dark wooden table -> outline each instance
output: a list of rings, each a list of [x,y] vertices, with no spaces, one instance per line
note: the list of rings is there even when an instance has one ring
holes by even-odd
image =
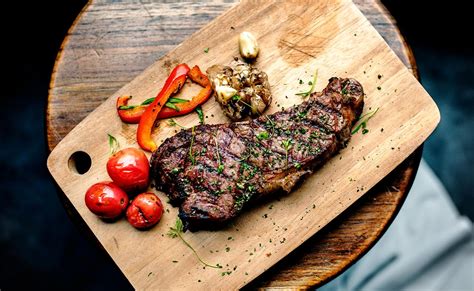
[[[172,48],[180,43],[187,37],[234,4],[218,0],[195,3],[176,1],[136,1],[132,3],[110,0],[96,0],[86,5],[70,29],[59,51],[52,75],[46,114],[48,147],[51,151],[62,138],[97,106]],[[249,287],[261,287],[302,289],[321,285],[338,275],[365,254],[384,233],[400,209],[414,179],[421,157],[421,146],[395,170],[334,221],[269,270],[251,283]],[[353,0],[408,68],[418,77],[415,60],[411,51],[398,30],[394,21],[385,8],[377,0]],[[71,218],[93,239],[92,233],[61,191],[59,196]]]

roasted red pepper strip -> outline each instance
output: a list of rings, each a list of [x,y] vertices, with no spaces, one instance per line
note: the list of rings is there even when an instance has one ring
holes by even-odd
[[[119,116],[122,121],[128,123],[135,124],[139,123],[142,115],[145,111],[147,107],[147,105],[142,105],[130,106],[130,108],[126,109],[120,109],[120,107],[124,106],[128,106],[128,101],[133,97],[131,96],[119,96],[116,103],[117,111]]]
[[[159,119],[166,118],[184,115],[194,111],[196,107],[207,101],[211,95],[212,91],[211,84],[207,76],[203,74],[198,66],[194,66],[188,73],[189,78],[194,82],[204,87],[201,91],[188,102],[175,104],[179,111],[166,107],[161,110],[158,116]]]
[[[187,75],[190,70],[186,64],[181,64],[175,67],[169,76],[160,92],[152,103],[147,107],[140,120],[137,132],[137,139],[138,143],[142,149],[152,152],[157,149],[157,145],[153,140],[151,134],[156,120],[163,107],[172,94],[177,93],[182,87],[187,79]]]

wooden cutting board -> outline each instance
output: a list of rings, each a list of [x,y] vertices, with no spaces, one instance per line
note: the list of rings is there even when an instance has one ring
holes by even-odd
[[[157,62],[111,97],[87,117],[60,142],[48,158],[48,168],[59,185],[133,286],[138,289],[179,289],[192,288],[233,289],[241,287],[266,270],[323,227],[354,202],[399,164],[427,138],[439,121],[439,111],[431,98],[390,49],[373,27],[350,1],[295,1],[271,3],[267,1],[244,1],[223,14]],[[258,39],[261,49],[256,65],[268,73],[274,100],[268,114],[304,101],[294,93],[307,90],[315,70],[319,72],[317,90],[324,88],[330,76],[353,77],[360,81],[367,95],[365,111],[380,109],[370,121],[368,134],[355,134],[347,148],[304,182],[299,189],[276,200],[259,205],[244,213],[223,230],[210,232],[184,233],[185,237],[206,262],[222,264],[223,269],[203,268],[192,252],[179,240],[167,237],[166,233],[175,221],[177,209],[165,204],[167,210],[161,222],[150,231],[136,231],[124,219],[112,224],[103,222],[87,210],[84,203],[84,193],[91,184],[109,179],[105,167],[108,156],[107,132],[113,134],[119,141],[122,147],[135,146],[136,125],[123,124],[116,115],[115,102],[117,95],[132,95],[137,103],[158,93],[172,68],[179,63],[198,64],[203,70],[215,63],[228,64],[234,56],[239,56],[237,40],[239,33],[244,30],[252,32]],[[213,99],[203,106],[207,124],[228,122]],[[91,169],[83,174],[78,174],[71,156],[81,150],[92,159]],[[162,121],[156,131],[155,140],[159,143],[179,130]],[[186,127],[198,124],[197,114],[174,119]],[[199,88],[189,86],[180,95],[189,96]],[[155,191],[163,201],[167,201],[165,194]]]

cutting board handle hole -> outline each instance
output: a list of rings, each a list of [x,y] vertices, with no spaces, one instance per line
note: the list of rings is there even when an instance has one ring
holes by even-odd
[[[86,153],[82,151],[77,151],[72,154],[68,161],[68,166],[71,172],[82,175],[88,172],[91,167],[91,157]]]

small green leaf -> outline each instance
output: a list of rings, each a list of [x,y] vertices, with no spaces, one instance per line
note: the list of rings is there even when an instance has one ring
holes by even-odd
[[[218,172],[217,170],[218,174],[221,174],[222,173],[224,169],[224,165],[223,164],[219,164],[218,168]]]
[[[116,138],[110,134],[108,134],[109,146],[110,151],[110,155],[112,155],[116,153],[119,147],[119,144]]]
[[[208,53],[209,52],[209,48],[208,47],[204,49],[204,53]]]
[[[176,122],[174,119],[170,119],[168,122],[169,125],[172,126],[178,126],[182,128],[186,128],[185,127]]]
[[[264,139],[268,139],[269,137],[269,133],[265,131],[260,133],[257,135],[257,137],[258,139],[262,140]]]
[[[198,115],[200,122],[200,124],[204,124],[205,123],[204,118],[204,116],[201,106],[197,106],[195,110]]]

